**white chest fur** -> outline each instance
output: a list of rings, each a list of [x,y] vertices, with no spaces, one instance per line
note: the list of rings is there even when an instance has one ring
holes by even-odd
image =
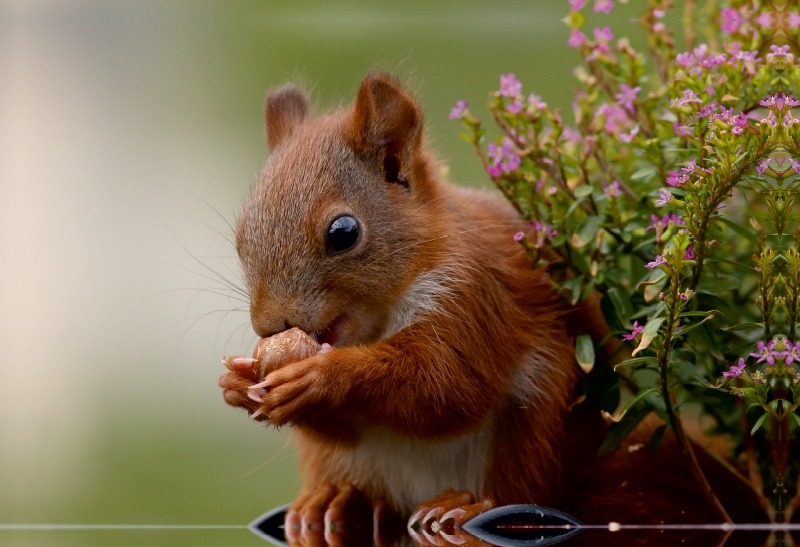
[[[356,448],[341,452],[337,460],[338,471],[355,485],[381,485],[391,499],[391,505],[408,514],[419,504],[442,493],[447,488],[472,491],[479,499],[483,494],[484,480],[491,441],[491,427],[487,424],[480,429],[445,441],[435,442],[418,440],[394,433],[383,427],[370,427],[365,432]]]

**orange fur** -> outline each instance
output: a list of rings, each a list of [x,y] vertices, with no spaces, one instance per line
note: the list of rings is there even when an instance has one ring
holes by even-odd
[[[512,235],[520,229],[512,208],[491,194],[455,188],[436,179],[434,162],[423,145],[421,110],[410,94],[386,74],[368,74],[351,109],[309,119],[304,94],[287,87],[268,97],[266,112],[271,155],[237,226],[237,245],[252,298],[252,325],[264,337],[294,326],[313,334],[347,314],[334,351],[281,369],[266,378],[272,382],[263,403],[273,424],[293,423],[301,446],[307,483],[313,489],[322,479],[351,482],[371,497],[383,498],[404,514],[422,500],[395,500],[387,481],[362,478],[349,460],[368,435],[385,435],[399,443],[447,443],[451,450],[481,450],[480,493],[504,501],[549,501],[559,481],[562,427],[579,373],[563,323],[564,312],[541,271],[533,270]],[[336,256],[325,255],[325,231],[332,218],[345,212],[359,219],[363,235],[354,249]],[[231,391],[225,398],[238,406],[256,408],[255,403]],[[396,318],[405,305],[408,317]]]
[[[282,89],[267,99],[267,124],[271,154],[237,224],[237,247],[251,295],[252,324],[259,336],[269,336],[293,326],[314,334],[341,323],[333,351],[282,367],[268,375],[263,403],[248,398],[245,391],[254,382],[231,373],[221,380],[228,403],[263,413],[258,417],[279,426],[292,423],[300,446],[306,485],[295,509],[308,502],[322,483],[351,484],[372,500],[382,499],[406,518],[413,508],[445,487],[470,489],[499,503],[534,503],[575,508],[580,517],[616,515],[629,502],[646,503],[619,487],[627,465],[637,478],[653,475],[653,465],[675,469],[670,462],[653,463],[644,457],[611,458],[606,471],[592,458],[606,430],[596,411],[590,416],[577,414],[565,425],[580,375],[567,326],[568,312],[546,283],[546,272],[531,269],[523,250],[512,238],[521,228],[511,207],[492,194],[455,188],[436,179],[435,164],[424,145],[421,110],[410,94],[386,74],[372,73],[366,77],[351,108],[309,119],[304,95],[291,87]],[[326,252],[326,234],[332,220],[343,213],[356,217],[361,225],[361,238],[350,250],[332,255]],[[598,336],[608,330],[596,308],[571,321]],[[564,489],[559,488],[565,460],[571,467]],[[326,485],[324,502],[336,496],[336,488]],[[682,493],[697,491],[681,483]]]

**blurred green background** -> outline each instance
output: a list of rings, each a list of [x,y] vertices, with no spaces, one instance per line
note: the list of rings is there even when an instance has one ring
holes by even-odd
[[[223,403],[217,383],[222,355],[250,353],[255,341],[243,304],[229,297],[217,277],[239,278],[229,228],[266,155],[262,108],[266,90],[290,80],[305,82],[320,110],[350,101],[368,68],[388,68],[410,83],[425,108],[429,138],[448,167],[451,181],[486,186],[486,179],[469,145],[458,138],[459,124],[446,119],[456,100],[468,100],[476,116],[487,120],[486,96],[499,85],[499,75],[514,71],[527,93],[535,91],[553,106],[569,109],[577,53],[567,47],[566,0],[492,1],[382,1],[126,0],[2,0],[0,8],[0,523],[244,524],[266,510],[291,500],[299,486],[290,431],[267,431]],[[0,532],[2,545],[259,545],[263,542],[245,531],[193,532]],[[610,16],[588,12],[589,28],[603,24],[641,44],[641,31],[631,20],[639,5],[617,5]]]

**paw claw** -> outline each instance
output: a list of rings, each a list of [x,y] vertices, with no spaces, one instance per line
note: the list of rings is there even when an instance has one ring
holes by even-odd
[[[263,414],[264,414],[264,412],[263,408],[259,408],[251,414],[250,413],[250,418],[253,419],[255,419]]]
[[[261,382],[253,385],[248,387],[248,389],[252,390],[253,389],[260,389],[265,388],[269,385],[269,381],[265,380]]]

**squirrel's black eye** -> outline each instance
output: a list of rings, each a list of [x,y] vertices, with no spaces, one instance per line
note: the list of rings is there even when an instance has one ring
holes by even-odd
[[[330,254],[338,253],[346,250],[354,246],[359,237],[360,229],[359,223],[354,217],[345,215],[335,219],[329,228],[327,234],[327,249]]]

